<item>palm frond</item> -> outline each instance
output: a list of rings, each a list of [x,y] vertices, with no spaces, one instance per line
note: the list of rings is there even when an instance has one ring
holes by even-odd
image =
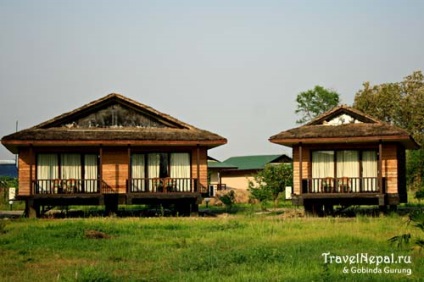
[[[404,234],[396,236],[393,237],[388,240],[391,244],[396,244],[398,248],[402,248],[404,246],[408,245],[410,241],[411,237],[411,234],[409,233],[405,234]]]

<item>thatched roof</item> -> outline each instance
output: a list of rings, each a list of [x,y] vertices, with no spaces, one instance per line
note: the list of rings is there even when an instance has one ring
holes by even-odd
[[[14,154],[19,146],[38,145],[58,146],[71,145],[75,146],[100,144],[107,145],[123,145],[127,144],[168,146],[179,145],[201,145],[211,148],[227,143],[226,139],[214,133],[197,128],[147,106],[116,93],[112,93],[102,98],[92,102],[70,112],[61,115],[30,128],[3,137],[1,141]]]
[[[395,142],[402,143],[407,149],[417,149],[419,146],[409,133],[398,127],[378,120],[355,109],[343,105],[335,108],[319,116],[308,123],[302,126],[284,131],[270,137],[269,141],[275,143],[291,147],[295,144],[303,143],[304,144],[318,144],[341,143],[373,143],[381,141],[384,142]]]

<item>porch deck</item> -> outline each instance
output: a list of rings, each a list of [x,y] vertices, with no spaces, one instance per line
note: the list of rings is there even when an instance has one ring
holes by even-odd
[[[386,179],[382,178],[380,182],[378,177],[327,177],[323,178],[310,178],[302,180],[302,194],[323,194],[327,195],[332,194],[336,194],[336,195],[353,193],[354,194],[358,193],[360,194],[367,193],[376,194],[380,193],[384,193],[386,185]]]
[[[316,204],[331,205],[342,205],[346,206],[355,205],[397,205],[399,202],[399,194],[387,194],[385,189],[387,180],[383,178],[379,181],[378,177],[354,177],[350,178],[346,177],[335,178],[327,177],[325,178],[315,178],[303,179],[302,184],[302,194],[292,194],[292,202],[296,205],[307,205],[312,203]]]
[[[145,204],[150,203],[154,204],[157,201],[183,201],[188,200],[196,202],[200,202],[202,193],[206,193],[207,189],[199,185],[197,179],[191,178],[146,178],[128,179],[125,191],[119,191],[103,181],[99,179],[50,179],[36,180],[32,182],[32,192],[31,196],[26,196],[25,199],[30,198],[42,205],[102,205],[112,198],[119,204]]]
[[[51,207],[58,206],[85,205],[105,205],[106,214],[118,211],[118,205],[147,204],[172,204],[176,206],[182,216],[196,210],[196,206],[201,202],[202,194],[207,192],[206,187],[201,186],[197,179],[189,178],[168,178],[157,178],[127,179],[126,189],[119,190],[109,185],[104,181],[100,179],[45,179],[32,181],[31,194],[24,196],[19,196],[16,198],[26,201],[26,214],[30,217],[38,217]]]
[[[109,185],[104,181],[100,179],[43,179],[33,181],[31,195],[40,197],[44,196],[59,195],[62,197],[71,197],[74,195],[110,194],[126,194]],[[138,194],[143,193],[150,194],[175,193],[196,193],[202,191],[197,179],[191,178],[173,178],[167,177],[165,178],[135,178],[126,180],[126,193],[131,194],[135,193]]]

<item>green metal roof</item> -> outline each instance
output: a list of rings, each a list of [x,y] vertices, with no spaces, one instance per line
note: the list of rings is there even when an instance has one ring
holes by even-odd
[[[245,156],[231,157],[224,161],[224,163],[232,164],[232,165],[237,167],[239,171],[240,170],[249,170],[262,169],[268,164],[275,162],[286,162],[291,160],[291,158],[286,155],[282,154],[283,155],[261,155]]]
[[[208,160],[208,168],[217,169],[237,169],[237,167],[233,165],[226,162],[214,161]]]

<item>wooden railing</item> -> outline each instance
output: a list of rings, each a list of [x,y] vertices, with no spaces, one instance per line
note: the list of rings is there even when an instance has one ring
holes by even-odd
[[[155,193],[178,192],[196,192],[198,187],[197,186],[198,184],[197,179],[187,178],[133,178],[128,181],[128,189],[129,193],[148,192]]]
[[[41,179],[32,181],[32,194],[84,194],[107,193],[114,193],[115,190],[104,182],[97,179]],[[147,192],[159,193],[174,192],[195,192],[200,191],[202,187],[198,187],[198,183],[197,179],[187,178],[135,178],[128,181],[128,193]]]
[[[305,193],[380,193],[379,181],[377,177],[341,177],[339,178],[327,177],[325,178],[314,178],[304,179],[302,182],[302,192]],[[382,185],[383,193],[385,189],[385,178],[383,178]]]
[[[226,184],[211,184],[208,186],[213,186],[215,191],[226,190],[227,188]]]
[[[66,194],[89,193],[100,193],[102,185],[98,179],[40,179],[32,182],[33,194]]]

